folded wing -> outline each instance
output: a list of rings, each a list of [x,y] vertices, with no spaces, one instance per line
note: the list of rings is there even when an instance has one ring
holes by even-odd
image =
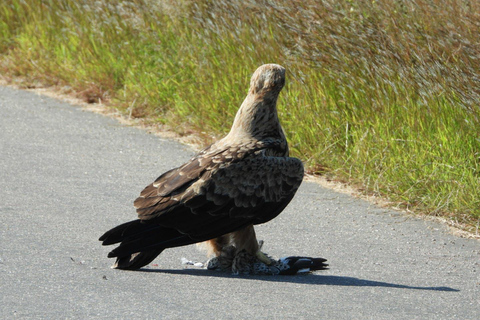
[[[241,157],[233,157],[226,161],[216,161],[214,157],[198,156],[179,168],[166,172],[153,183],[146,187],[134,203],[140,220],[124,228],[119,232],[106,233],[101,239],[106,244],[122,242],[120,246],[114,250],[110,256],[120,256],[153,249],[157,250],[204,241],[241,229],[249,225],[267,222],[277,216],[291,200],[303,179],[303,165],[297,158],[265,156],[258,151],[242,154]]]

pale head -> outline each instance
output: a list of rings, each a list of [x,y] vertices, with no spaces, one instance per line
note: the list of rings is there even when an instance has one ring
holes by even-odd
[[[271,93],[277,95],[283,87],[285,83],[285,68],[277,64],[266,64],[261,66],[256,70],[252,76],[250,83],[250,88],[249,93],[254,94],[264,94]]]
[[[247,139],[262,139],[268,137],[284,139],[284,134],[279,122],[276,107],[277,99],[281,90],[285,84],[285,68],[276,64],[266,64],[259,67],[254,73],[251,78],[249,91],[236,116],[230,132],[227,137],[227,141]]]

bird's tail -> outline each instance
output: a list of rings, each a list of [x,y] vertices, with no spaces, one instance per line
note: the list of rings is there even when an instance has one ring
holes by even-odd
[[[136,270],[148,264],[156,258],[164,249],[191,244],[197,242],[185,235],[174,229],[165,227],[149,221],[135,220],[118,226],[108,231],[99,238],[103,245],[109,245],[119,243],[121,244],[107,255],[110,258],[118,258],[112,268],[128,270]]]
[[[153,250],[142,252],[140,252],[120,257],[117,257],[116,261],[112,267],[112,268],[116,269],[129,270],[136,270],[148,264],[154,260],[164,249],[159,249],[157,250]]]

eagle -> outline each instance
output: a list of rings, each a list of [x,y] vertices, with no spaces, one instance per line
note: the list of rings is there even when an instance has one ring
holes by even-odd
[[[293,256],[276,260],[261,252],[261,244],[256,237],[254,226],[267,222],[279,215],[291,201],[303,180],[304,170],[301,160],[289,156],[289,149],[284,132],[280,124],[276,105],[279,94],[285,84],[285,68],[276,64],[266,64],[259,67],[252,76],[248,93],[237,113],[230,131],[227,135],[204,149],[184,164],[162,174],[142,191],[134,203],[139,218],[120,225],[104,233],[99,239],[103,245],[121,244],[108,254],[108,258],[117,258],[113,268],[128,270],[138,269],[150,263],[165,249],[203,242],[214,257],[208,263],[208,269],[230,270],[236,273],[291,274],[303,271],[312,271],[326,268],[325,259]]]

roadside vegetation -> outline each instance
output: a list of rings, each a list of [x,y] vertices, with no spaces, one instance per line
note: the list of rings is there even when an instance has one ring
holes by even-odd
[[[101,101],[117,108],[126,115],[165,125],[181,134],[197,132],[207,141],[228,131],[235,113],[247,91],[250,76],[259,65],[273,62],[287,67],[287,86],[281,94],[279,113],[294,155],[304,160],[310,172],[349,184],[367,194],[379,195],[397,206],[416,212],[440,216],[462,223],[475,232],[480,220],[480,2],[463,0],[345,1],[330,0],[278,1],[177,1],[3,0],[0,9],[0,75],[4,80],[27,87],[52,86],[92,103]]]

